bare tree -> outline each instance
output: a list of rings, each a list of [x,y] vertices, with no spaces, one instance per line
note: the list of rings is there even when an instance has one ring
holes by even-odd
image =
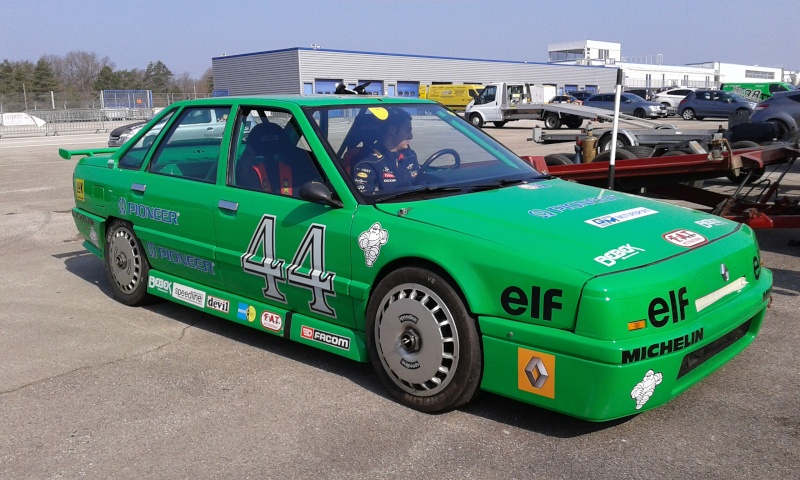
[[[63,63],[63,68],[64,82],[68,88],[81,92],[90,92],[97,76],[103,66],[113,66],[108,57],[98,58],[97,54],[93,52],[77,51],[71,51],[64,56]]]

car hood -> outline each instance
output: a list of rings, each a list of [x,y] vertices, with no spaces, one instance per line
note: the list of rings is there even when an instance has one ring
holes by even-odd
[[[420,222],[479,238],[503,248],[516,249],[540,256],[550,256],[554,264],[571,267],[592,275],[604,274],[643,266],[699,248],[736,230],[740,224],[700,212],[636,196],[555,179],[537,183],[403,204],[402,209],[405,219]],[[391,214],[398,213],[398,204],[377,204],[379,209]]]

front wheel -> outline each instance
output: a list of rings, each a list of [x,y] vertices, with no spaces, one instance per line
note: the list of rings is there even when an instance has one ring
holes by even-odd
[[[136,236],[130,223],[117,220],[110,224],[107,232],[104,259],[107,275],[112,288],[113,296],[120,302],[126,305],[133,306],[145,305],[155,299],[147,293],[149,265],[140,241]]]
[[[634,116],[638,118],[645,118],[646,114],[645,110],[640,108],[634,111]]]
[[[548,114],[543,118],[545,129],[557,129],[561,127],[561,120],[558,115],[554,114]]]
[[[493,124],[496,128],[501,128],[508,122],[506,121],[494,121]]]
[[[480,114],[474,113],[470,115],[469,119],[471,124],[477,128],[482,128],[484,122]]]
[[[381,381],[393,397],[406,406],[423,412],[439,412],[453,409],[465,404],[474,397],[480,384],[482,365],[480,342],[475,319],[471,317],[459,295],[446,279],[431,271],[416,267],[404,267],[391,273],[382,280],[370,297],[367,313],[367,340],[371,362]]]

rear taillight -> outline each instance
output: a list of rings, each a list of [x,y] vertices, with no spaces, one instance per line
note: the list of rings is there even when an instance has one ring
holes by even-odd
[[[755,111],[761,110],[766,108],[770,105],[769,104],[759,103],[761,104],[757,104],[754,108]]]

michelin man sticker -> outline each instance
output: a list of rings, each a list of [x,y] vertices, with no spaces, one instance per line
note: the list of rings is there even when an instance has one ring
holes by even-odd
[[[366,264],[368,267],[372,267],[380,254],[380,248],[388,242],[388,230],[382,229],[380,223],[376,221],[370,228],[359,235],[358,240],[359,247],[364,251]]]
[[[641,409],[653,394],[656,386],[662,382],[663,377],[662,373],[656,373],[652,370],[648,370],[642,381],[635,386],[631,393],[631,397],[636,400],[636,408],[637,410]]]

